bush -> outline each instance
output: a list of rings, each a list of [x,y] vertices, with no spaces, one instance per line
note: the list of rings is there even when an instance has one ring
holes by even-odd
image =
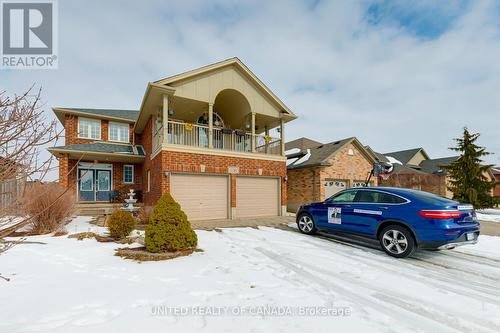
[[[111,237],[115,239],[121,239],[126,237],[134,230],[136,225],[136,221],[130,212],[122,210],[117,210],[112,213],[107,222],[107,226]]]
[[[67,191],[57,184],[52,184],[35,183],[27,188],[24,194],[24,198],[21,203],[24,214],[32,217],[30,225],[30,232],[33,234],[45,234],[61,230],[75,211],[75,197],[72,190]]]
[[[197,236],[191,227],[186,215],[181,209],[179,204],[171,197],[169,193],[165,193],[156,204],[153,211],[149,217],[149,222],[145,232],[145,245],[147,250],[152,253],[165,252],[170,252],[194,248],[197,246]]]

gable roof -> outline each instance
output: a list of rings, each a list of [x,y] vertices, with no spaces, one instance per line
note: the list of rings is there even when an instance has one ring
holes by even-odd
[[[214,71],[224,67],[233,66],[237,68],[263,91],[265,95],[279,107],[286,116],[294,119],[298,117],[274,94],[274,93],[237,57],[233,57],[225,60],[208,65],[195,69],[178,74],[162,79],[155,81],[154,84],[159,85],[169,85],[173,83]]]
[[[374,163],[376,159],[375,156],[365,149],[363,145],[358,140],[356,137],[352,137],[325,144],[315,145],[317,146],[308,147],[301,151],[300,157],[294,154],[292,158],[287,161],[287,169],[295,169],[319,166],[329,166],[331,165],[328,160],[343,148],[350,143],[353,143],[359,150],[364,155]],[[307,139],[306,143],[311,143],[312,140]],[[295,149],[299,147],[291,147]]]
[[[305,150],[305,149],[317,146],[322,145],[322,143],[308,138],[302,137],[303,138],[296,139],[289,142],[285,143],[285,150],[289,150],[295,148],[297,148],[301,150]]]
[[[52,109],[60,121],[64,126],[64,119],[66,114],[71,114],[89,117],[95,118],[112,120],[123,121],[131,123],[135,122],[139,114],[138,110],[109,109],[100,109],[78,108],[70,108],[56,107]]]
[[[444,166],[448,166],[453,162],[457,160],[458,160],[459,156],[454,156],[450,157],[440,158],[435,159],[431,159],[425,160],[420,163],[420,168],[423,172],[432,173],[446,173],[446,171],[441,169]]]
[[[416,148],[405,150],[386,153],[382,154],[386,156],[390,156],[398,160],[402,163],[406,165],[414,156],[420,152],[422,152],[427,159],[429,158],[427,154],[424,149],[420,147],[421,148]]]

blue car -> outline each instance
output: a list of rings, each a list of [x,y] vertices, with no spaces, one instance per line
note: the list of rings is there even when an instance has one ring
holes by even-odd
[[[461,203],[426,192],[400,188],[378,187],[365,187],[343,190],[324,201],[301,206],[297,213],[297,224],[300,231],[306,234],[313,234],[319,231],[334,231],[359,235],[379,240],[380,244],[385,252],[391,256],[401,258],[409,256],[417,249],[450,249],[460,245],[477,243],[479,232],[479,224],[474,210],[471,205]]]

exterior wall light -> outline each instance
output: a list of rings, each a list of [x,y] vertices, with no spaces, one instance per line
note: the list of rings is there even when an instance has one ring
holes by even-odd
[[[167,177],[168,177],[169,173],[168,169],[165,169],[164,172],[164,176]]]

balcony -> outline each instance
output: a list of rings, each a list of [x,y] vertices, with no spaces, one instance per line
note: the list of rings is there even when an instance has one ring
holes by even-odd
[[[168,121],[168,138],[166,141],[168,144],[211,149],[236,152],[251,153],[281,156],[282,154],[281,139],[262,134],[255,134],[241,130],[213,126],[211,134],[209,126],[178,121]],[[163,126],[160,121],[154,130],[153,141],[153,149],[157,150],[161,149],[161,144],[163,141]]]

